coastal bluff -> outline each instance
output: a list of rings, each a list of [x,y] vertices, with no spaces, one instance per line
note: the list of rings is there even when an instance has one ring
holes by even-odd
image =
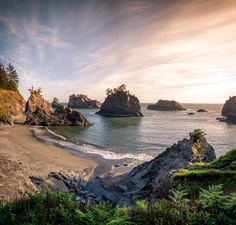
[[[74,94],[70,96],[69,99],[68,107],[73,108],[99,108],[101,107],[101,103],[99,101],[90,99],[87,95],[80,94],[76,95]]]
[[[155,104],[149,104],[147,107],[147,109],[152,110],[169,111],[174,111],[185,110],[185,109],[181,104],[177,102],[172,100],[173,101],[167,100],[160,100]]]
[[[20,91],[6,90],[0,90],[0,123],[13,124],[16,117],[23,116],[24,111],[26,102],[25,101],[23,97],[19,92]]]
[[[136,117],[143,116],[142,111],[141,113],[141,108],[139,100],[136,96],[132,95],[127,91],[125,86],[121,86],[113,90],[109,89],[107,91],[107,96],[104,102],[101,106],[100,110],[96,113],[103,116],[114,117]]]
[[[90,122],[79,112],[72,109],[68,107],[66,107],[58,103],[54,104],[54,108],[52,107],[50,103],[45,100],[39,92],[35,91],[33,91],[26,104],[26,111],[25,109],[26,119],[25,124],[31,125],[50,126],[82,126],[86,127],[86,126],[90,125]]]

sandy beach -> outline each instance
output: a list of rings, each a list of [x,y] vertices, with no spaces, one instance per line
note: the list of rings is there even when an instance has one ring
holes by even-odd
[[[47,176],[47,174],[51,172],[68,171],[81,171],[86,168],[90,168],[94,169],[97,165],[94,161],[76,156],[71,154],[62,148],[42,142],[35,137],[30,126],[16,125],[12,126],[0,126],[0,159],[1,163],[0,170],[0,196],[2,199],[11,198],[15,198],[15,196],[26,189],[33,191],[36,190],[29,178],[31,176]]]

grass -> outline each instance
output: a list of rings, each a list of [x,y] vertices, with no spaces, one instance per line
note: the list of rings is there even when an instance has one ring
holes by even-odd
[[[212,162],[208,163],[198,163],[192,164],[192,169],[182,169],[178,171],[173,171],[171,175],[172,183],[174,188],[180,184],[187,188],[193,196],[197,196],[199,192],[202,187],[206,187],[208,185],[214,185],[222,183],[223,187],[225,193],[228,193],[236,191],[236,148],[229,151],[218,159]]]

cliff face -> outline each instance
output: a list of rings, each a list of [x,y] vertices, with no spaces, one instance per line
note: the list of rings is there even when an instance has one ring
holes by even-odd
[[[222,109],[222,115],[224,116],[228,116],[228,114],[236,114],[236,96],[232,96],[234,97],[229,97],[229,98],[225,103]]]
[[[179,103],[175,101],[164,100],[160,100],[155,104],[151,104],[147,106],[147,109],[151,110],[155,110],[170,111],[185,110],[185,108]]]
[[[71,95],[69,99],[68,107],[73,108],[99,108],[101,107],[101,103],[100,102],[96,100],[92,100],[85,95],[80,94],[78,95]]]
[[[32,93],[26,104],[26,115],[27,115],[25,124],[33,125],[50,126],[86,126],[90,125],[89,121],[80,113],[76,111],[64,106],[60,104],[55,104],[55,109],[53,109],[51,105],[45,100],[44,99],[41,94],[37,93]]]
[[[6,123],[11,124],[15,121],[14,120],[15,117],[23,115],[25,107],[25,101],[21,94],[17,91],[4,90],[0,90],[0,123]]]
[[[143,116],[142,112],[141,111],[141,107],[138,98],[132,95],[127,92],[119,91],[108,96],[107,97],[101,107],[100,110],[97,114],[99,114],[105,116],[123,117],[130,116]]]

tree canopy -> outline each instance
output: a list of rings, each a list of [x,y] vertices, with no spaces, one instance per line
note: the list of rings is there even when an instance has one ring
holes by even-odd
[[[19,77],[13,64],[9,63],[7,68],[4,67],[3,63],[0,62],[0,89],[11,90],[17,91],[18,90],[19,82]]]

